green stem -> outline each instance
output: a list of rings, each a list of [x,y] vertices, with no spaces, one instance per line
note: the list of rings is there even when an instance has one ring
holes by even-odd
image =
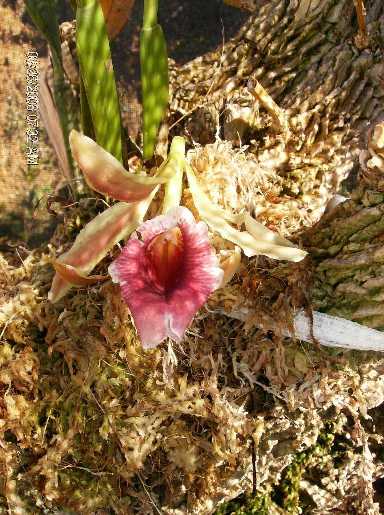
[[[143,29],[149,29],[153,27],[157,24],[158,1],[159,0],[144,0],[144,6],[143,25]]]
[[[103,13],[99,0],[78,0],[78,4],[85,7],[78,7],[76,14],[76,43],[81,75],[86,95],[83,99],[82,105],[83,109],[82,118],[90,130],[89,122],[92,121],[97,143],[122,162],[122,148],[120,107],[107,30]],[[83,111],[87,108],[85,101],[86,99],[90,112]]]
[[[183,137],[175,136],[172,141],[168,157],[165,166],[169,166],[173,169],[173,173],[171,177],[165,185],[163,205],[162,208],[162,213],[165,214],[171,209],[179,206],[182,198],[182,190],[183,176],[185,165],[185,141]]]
[[[80,112],[81,124],[82,130],[84,134],[92,139],[96,140],[92,119],[92,117],[86,94],[84,83],[82,77],[80,77]]]

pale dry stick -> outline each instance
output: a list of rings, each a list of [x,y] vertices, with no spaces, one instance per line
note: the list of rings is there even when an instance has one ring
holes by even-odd
[[[257,381],[253,381],[254,383],[255,384],[260,387],[268,393],[286,403],[287,401],[285,397],[279,394],[273,389],[256,380]]]
[[[283,331],[284,336],[292,337],[312,344],[317,342],[323,346],[339,348],[350,350],[384,352],[384,333],[353,321],[339,317],[316,311],[312,311],[312,319],[301,309],[295,313],[293,330],[287,329]],[[230,313],[231,317],[239,320],[246,321],[252,312],[250,308],[245,307]],[[264,330],[274,330],[272,323],[264,326],[259,326]],[[259,385],[265,389],[268,389],[263,384]],[[277,393],[270,392],[274,395]]]
[[[19,258],[21,262],[25,272],[27,273],[27,269],[25,265],[25,263],[20,254],[18,248],[14,249],[16,250],[17,255]]]
[[[52,411],[52,409],[51,408],[48,412],[48,414],[46,422],[44,426],[41,441],[41,445],[43,445],[46,432],[49,421],[51,417]]]
[[[148,497],[151,503],[159,515],[163,514],[162,513],[154,501],[143,480],[139,472],[138,473],[137,475],[144,489],[144,490]]]
[[[281,130],[285,141],[289,140],[290,133],[288,121],[287,116],[283,110],[279,107],[268,93],[258,81],[254,79],[255,80],[249,80],[247,85],[248,89],[255,99],[259,101],[263,107],[267,110],[272,117],[274,121],[276,128]]]
[[[14,318],[16,318],[17,315],[14,313],[6,322],[4,325],[4,326],[0,335],[0,340],[2,339],[8,326]]]
[[[344,318],[333,316],[315,311],[313,313],[312,332],[311,329],[311,321],[302,309],[296,313],[294,321],[294,333],[289,335],[311,343],[313,335],[317,341],[322,345],[332,347],[340,347],[349,350],[354,350],[384,352],[384,333]]]
[[[85,471],[92,475],[99,477],[101,477],[107,475],[113,475],[113,473],[111,472],[96,472],[86,467],[83,467],[75,465],[66,465],[62,467],[61,466],[60,470],[70,469],[74,469],[81,470]]]

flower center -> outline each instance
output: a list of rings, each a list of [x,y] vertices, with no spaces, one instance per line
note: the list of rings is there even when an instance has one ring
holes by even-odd
[[[179,278],[183,262],[184,247],[183,242],[183,237],[180,229],[176,227],[164,232],[156,236],[149,244],[146,250],[146,253],[153,268],[157,281],[166,291],[172,288]]]

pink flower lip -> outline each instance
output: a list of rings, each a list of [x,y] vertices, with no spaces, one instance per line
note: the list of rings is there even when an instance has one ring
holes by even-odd
[[[177,207],[165,215],[161,215],[142,224],[127,243],[119,257],[110,265],[109,272],[114,282],[120,284],[123,299],[129,307],[144,348],[154,348],[167,337],[177,340],[181,339],[196,313],[206,301],[208,297],[221,283],[223,272],[218,263],[216,255],[209,241],[207,227],[204,222],[196,222],[191,212],[186,207]]]

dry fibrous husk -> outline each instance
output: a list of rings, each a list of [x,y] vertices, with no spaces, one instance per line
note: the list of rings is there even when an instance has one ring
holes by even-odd
[[[219,141],[197,148],[189,152],[188,156],[200,183],[213,202],[227,210],[232,214],[238,214],[244,211],[249,211],[256,219],[285,236],[289,236],[306,227],[310,227],[319,220],[327,205],[341,181],[345,176],[343,172],[334,184],[326,183],[327,177],[323,175],[311,182],[312,190],[301,196],[290,196],[285,194],[287,187],[287,179],[279,174],[277,169],[287,158],[287,153],[282,143],[281,148],[259,154],[257,158],[243,149],[234,148],[229,141]]]
[[[217,304],[216,308],[251,325],[275,330],[279,328],[280,334],[295,334],[294,325],[300,336],[310,340],[317,335],[319,341],[329,346],[333,340],[336,346],[342,345],[346,348],[383,350],[381,334],[366,330],[363,326],[382,331],[384,326],[382,266],[383,202],[382,181],[383,173],[380,169],[382,122],[372,129],[367,152],[361,152],[362,167],[359,173],[360,186],[351,193],[351,197],[329,209],[318,223],[300,236],[305,248],[309,250],[310,258],[298,265],[277,264],[269,261],[247,262],[247,268],[226,288],[216,294]],[[298,309],[308,307],[327,313],[331,317],[315,312],[312,316],[301,316]],[[347,322],[343,323],[343,318],[361,324],[357,326]],[[346,340],[342,343],[343,336]]]
[[[384,121],[372,127],[369,132],[368,141],[368,148],[360,153],[360,163],[361,167],[360,178],[363,183],[379,191],[384,191]]]

